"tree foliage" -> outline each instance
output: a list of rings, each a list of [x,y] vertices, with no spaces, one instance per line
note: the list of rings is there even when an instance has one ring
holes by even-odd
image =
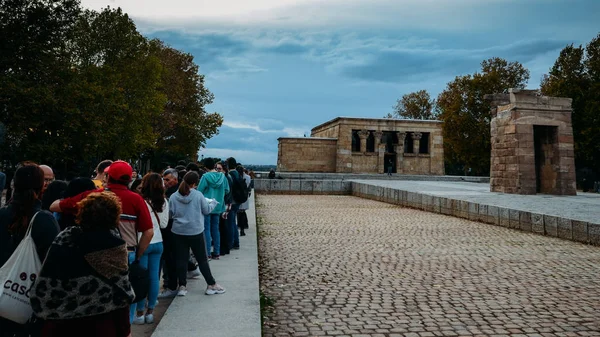
[[[167,98],[161,118],[154,121],[152,126],[156,136],[156,142],[159,148],[166,152],[179,154],[182,158],[194,157],[199,147],[218,132],[218,128],[222,123],[222,117],[216,113],[208,113],[204,107],[213,102],[214,96],[204,85],[204,76],[200,74],[198,67],[193,61],[193,56],[164,45],[160,40],[151,40],[152,52],[160,61],[163,67],[160,90]]]
[[[506,93],[509,88],[524,88],[529,78],[529,71],[518,62],[509,62],[500,58],[492,58],[481,62],[481,72],[477,72],[473,75],[457,76],[454,81],[448,83],[446,89],[440,93],[437,99],[437,108],[439,119],[443,121],[443,128],[445,161],[449,165],[462,167],[465,173],[470,169],[473,175],[489,175],[491,146],[490,141],[490,123],[491,119],[490,104],[484,99],[484,95],[492,93]]]
[[[541,90],[544,95],[562,97],[568,97],[573,99],[572,106],[573,110],[572,119],[575,148],[575,161],[577,169],[591,168],[595,173],[600,174],[600,133],[600,33],[584,47],[569,45],[564,48],[550,70],[549,74],[543,76],[541,83]]]
[[[435,101],[426,90],[420,90],[418,91],[403,95],[401,99],[397,100],[394,110],[392,114],[388,114],[387,118],[395,118],[412,119],[431,120],[436,119],[435,108]]]
[[[33,160],[50,164],[60,170],[82,169],[86,172],[100,160],[107,158],[135,159],[141,157],[152,159],[156,154],[165,153],[183,157],[193,157],[206,140],[217,133],[222,121],[220,114],[207,112],[204,107],[213,101],[214,97],[204,84],[204,78],[190,55],[166,46],[160,40],[149,40],[140,34],[132,20],[118,8],[108,8],[98,11],[83,10],[77,0],[2,0],[0,5],[0,124],[2,131],[0,142],[0,160],[20,161]]]

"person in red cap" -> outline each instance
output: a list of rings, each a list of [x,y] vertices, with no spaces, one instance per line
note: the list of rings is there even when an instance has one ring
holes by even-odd
[[[130,253],[130,262],[139,260],[148,246],[153,236],[153,226],[150,214],[144,200],[140,195],[129,190],[128,185],[132,177],[132,168],[127,162],[119,160],[112,163],[105,172],[108,170],[108,183],[106,189],[101,188],[96,190],[87,191],[73,197],[55,201],[50,207],[51,212],[61,212],[73,215],[77,213],[77,203],[82,200],[91,193],[107,190],[114,193],[120,199],[122,206],[122,212],[118,228],[123,239],[127,244],[127,248]],[[141,237],[137,241],[137,233],[141,233]]]

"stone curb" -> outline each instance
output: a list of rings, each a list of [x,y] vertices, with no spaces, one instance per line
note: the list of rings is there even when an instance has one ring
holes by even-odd
[[[356,182],[352,182],[351,193],[354,196],[370,199],[441,214],[450,215],[471,220],[534,233],[600,246],[600,223],[594,223],[536,213],[514,209],[510,209],[497,206],[469,201],[436,196],[419,192],[402,190]]]

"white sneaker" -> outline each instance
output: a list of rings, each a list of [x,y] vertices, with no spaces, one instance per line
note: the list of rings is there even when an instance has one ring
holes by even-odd
[[[211,286],[208,286],[205,292],[206,295],[222,294],[226,292],[225,288],[224,288],[218,284],[215,284]]]
[[[201,271],[200,273],[199,267],[196,267],[196,269],[192,271],[188,271],[187,274],[187,278],[190,279],[196,279],[200,277],[201,275]]]
[[[147,314],[145,317],[145,322],[146,324],[150,324],[154,323],[154,319],[153,314]]]
[[[173,290],[168,289],[164,290],[160,293],[159,292],[158,298],[168,298],[175,297],[177,294],[177,290]]]
[[[135,316],[133,320],[132,324],[138,325],[142,325],[145,324],[145,320],[144,316]]]
[[[186,296],[187,292],[187,290],[185,286],[181,286],[178,288],[177,295],[178,296]]]

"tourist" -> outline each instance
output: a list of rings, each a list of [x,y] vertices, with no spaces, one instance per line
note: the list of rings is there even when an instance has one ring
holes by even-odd
[[[213,159],[207,158],[204,163],[209,172],[205,173],[202,178],[198,187],[198,191],[208,198],[215,199],[218,203],[214,209],[209,214],[205,215],[204,222],[205,229],[204,230],[206,249],[207,253],[212,256],[213,259],[219,259],[220,253],[220,242],[221,240],[219,230],[219,217],[225,210],[224,202],[225,198],[225,194],[229,193],[230,189],[224,174],[215,170],[215,164]],[[211,255],[211,241],[215,245]]]
[[[106,172],[104,171],[114,162],[111,160],[103,160],[97,165],[96,170],[96,176],[93,181],[95,185],[98,189],[103,187],[107,185],[108,176]]]
[[[199,264],[199,268],[208,286],[205,292],[207,295],[220,294],[224,293],[225,289],[217,284],[211,273],[208,261],[207,253],[203,231],[205,230],[204,221],[204,216],[209,215],[217,202],[213,199],[210,204],[201,192],[194,189],[198,186],[198,174],[193,171],[189,171],[184,177],[177,192],[170,197],[169,202],[169,212],[170,216],[173,220],[172,229],[176,260],[177,280],[178,287],[176,293],[179,297],[187,295],[187,266],[189,258],[190,249],[192,250]],[[169,290],[171,294],[175,293],[175,289],[171,288]]]
[[[268,178],[269,179],[275,179],[276,175],[275,171],[276,170],[272,169],[269,171]]]
[[[199,173],[200,170],[198,165],[195,163],[191,162],[187,164],[186,168],[185,168],[187,172],[193,171],[197,173]]]
[[[116,194],[120,200],[123,213],[121,214],[119,226],[117,227],[122,237],[127,243],[128,257],[130,264],[138,263],[149,245],[154,234],[152,220],[146,204],[143,199],[139,194],[129,191],[127,186],[131,179],[132,169],[128,163],[123,161],[115,161],[108,168],[108,180],[106,189]],[[76,196],[57,201],[51,205],[50,210],[54,212],[61,212],[69,214],[76,214],[78,209],[78,202],[85,198],[91,191],[87,191]],[[134,319],[134,314],[130,314],[130,321]],[[142,235],[138,238],[138,233]]]
[[[139,260],[148,246],[153,235],[153,227],[151,217],[144,201],[140,195],[128,190],[127,185],[131,179],[132,169],[128,163],[123,161],[114,161],[108,168],[108,178],[106,190],[109,190],[117,195],[121,201],[122,205],[122,211],[120,224],[118,228],[123,238],[127,243],[127,247],[130,252],[129,256],[130,260]],[[94,191],[86,191],[76,196],[57,201],[52,204],[50,208],[51,211],[72,214],[76,214],[78,209],[78,202]],[[137,233],[142,233],[138,243]],[[100,192],[103,190],[94,190]]]
[[[163,252],[161,260],[162,264],[161,270],[163,271],[163,292],[159,293],[159,298],[163,296],[163,293],[168,294],[169,279],[176,280],[176,275],[174,249],[172,246],[172,236],[171,231],[172,221],[170,218],[166,227],[161,229],[161,233],[163,241]],[[173,168],[168,168],[163,173],[163,182],[165,189],[165,195],[168,200],[177,190],[179,186],[179,182],[178,179],[179,175],[177,170]],[[171,288],[175,289],[178,285],[174,284]]]
[[[177,191],[179,183],[178,182],[178,171],[175,169],[171,168],[164,171],[163,176],[164,185],[166,190],[165,193],[166,197],[168,198],[174,193]]]
[[[133,321],[133,324],[150,324],[154,322],[153,311],[157,301],[160,285],[159,286],[160,262],[163,251],[163,242],[161,229],[166,228],[169,220],[169,213],[168,202],[165,198],[165,193],[162,178],[158,173],[148,173],[141,181],[141,194],[145,201],[152,218],[154,234],[149,246],[144,253],[140,260],[140,265],[149,271],[150,285],[147,300],[145,298],[131,307],[137,310],[137,314]],[[144,308],[147,308],[145,315]]]
[[[90,178],[84,177],[80,177],[74,179],[69,182],[62,198],[68,198],[73,197],[87,191],[92,191],[96,189],[94,182]],[[76,220],[75,214],[61,213],[54,213],[58,215],[58,221],[61,231],[68,227],[77,225]]]
[[[44,262],[40,273],[31,291],[31,303],[34,311],[38,317],[45,319],[42,330],[42,337],[80,336],[93,337],[125,337],[130,335],[130,326],[128,314],[129,303],[135,298],[127,275],[128,267],[126,242],[120,238],[116,229],[119,225],[119,217],[121,212],[120,201],[115,194],[108,192],[90,194],[78,203],[77,226],[71,226],[60,233],[52,245]],[[94,291],[83,292],[86,284],[95,284]],[[61,294],[58,302],[55,294]]]
[[[230,175],[228,174],[229,168],[228,170],[227,162],[218,162],[215,167],[215,170],[224,174],[227,181],[227,185],[230,187],[229,192],[224,195],[224,201],[225,205],[224,210],[220,215],[219,220],[220,250],[220,254],[221,256],[230,254],[230,250],[231,248],[229,240],[230,236],[231,236],[228,219],[233,201],[232,198],[231,189],[232,181]]]
[[[250,199],[249,201],[251,190],[251,177],[247,173],[249,172],[240,166],[237,167],[238,171],[243,177],[248,188],[248,200],[241,204],[237,213],[237,224],[240,231],[240,236],[245,236],[245,229],[249,229],[248,218],[246,212],[249,208]]]
[[[133,185],[140,186],[141,182],[141,178],[139,177],[137,169],[133,169],[132,172],[132,178],[128,186],[129,186],[129,189],[135,192],[136,192],[136,190],[133,186],[132,188]],[[139,193],[138,191],[137,193]]]
[[[229,168],[229,174],[231,178],[230,190],[231,188],[232,202],[230,212],[231,216],[228,216],[228,229],[230,234],[229,241],[229,248],[236,250],[240,249],[239,234],[237,223],[237,213],[242,203],[246,201],[248,197],[247,192],[247,186],[243,176],[243,168],[240,169],[241,175],[237,169],[237,163],[234,157],[230,157],[226,160]]]
[[[60,230],[56,220],[52,214],[41,209],[41,195],[44,184],[44,172],[37,164],[27,163],[19,168],[14,175],[14,191],[12,200],[4,207],[0,209],[0,266],[5,264],[24,237],[32,219],[35,215],[31,230],[31,236],[35,244],[37,253],[40,261],[44,261],[47,252]],[[21,336],[27,327],[0,317],[0,336]]]
[[[46,189],[41,199],[42,203],[42,210],[49,210],[50,205],[55,201],[60,199],[63,197],[64,191],[66,191],[68,184],[64,181],[60,180],[56,180],[48,184]]]
[[[53,171],[51,167],[46,165],[40,165],[39,167],[43,170],[44,174],[44,185],[42,191],[42,196],[49,184],[55,180],[55,176]]]
[[[142,184],[142,180],[138,179],[139,180],[135,180],[129,183],[129,189],[133,192],[139,194],[141,194]],[[161,186],[162,184],[162,178],[161,180]]]

